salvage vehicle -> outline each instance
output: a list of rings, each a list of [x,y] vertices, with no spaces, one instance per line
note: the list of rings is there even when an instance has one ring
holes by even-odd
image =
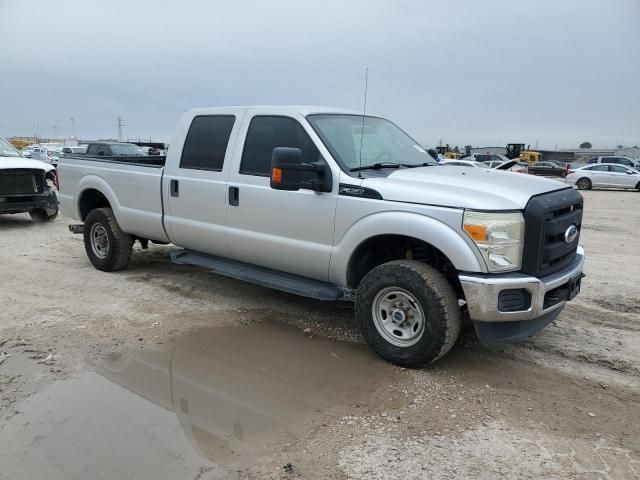
[[[167,157],[126,158],[81,156],[60,158],[61,202],[64,214],[84,223],[69,226],[72,232],[83,234],[87,257],[98,270],[113,271],[128,267],[134,242],[171,243],[183,248],[170,254],[174,263],[205,267],[218,274],[317,299],[355,301],[355,315],[368,345],[382,357],[399,365],[414,367],[432,363],[447,353],[457,340],[463,318],[471,320],[482,343],[513,343],[534,334],[556,318],[566,303],[579,293],[585,256],[579,241],[584,200],[576,190],[556,181],[492,169],[440,166],[416,141],[387,119],[345,110],[315,107],[241,107],[193,109],[182,116],[175,131]]]
[[[54,220],[58,213],[58,199],[56,191],[48,182],[57,183],[54,166],[41,161],[26,158],[6,140],[0,137],[0,214],[29,213],[34,222],[44,222]]]

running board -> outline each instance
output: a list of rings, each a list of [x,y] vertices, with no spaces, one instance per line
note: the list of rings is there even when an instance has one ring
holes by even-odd
[[[228,277],[306,297],[327,301],[346,300],[353,300],[353,290],[339,287],[329,283],[262,267],[187,250],[181,250],[171,253],[171,259],[174,264],[192,265],[206,268],[214,273]]]

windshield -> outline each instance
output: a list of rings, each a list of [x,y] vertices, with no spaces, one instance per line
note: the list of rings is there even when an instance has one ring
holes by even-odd
[[[114,155],[145,155],[145,152],[141,148],[136,145],[130,144],[112,144],[111,148]]]
[[[418,166],[425,164],[436,164],[435,160],[416,142],[404,132],[388,120],[375,117],[365,117],[354,115],[319,114],[308,116],[309,122],[321,138],[336,160],[347,170],[374,165],[378,163],[389,165]]]
[[[22,156],[17,149],[13,147],[10,143],[2,138],[0,138],[0,156],[7,157],[22,157]]]

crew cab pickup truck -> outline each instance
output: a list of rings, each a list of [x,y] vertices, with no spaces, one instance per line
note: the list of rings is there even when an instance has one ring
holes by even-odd
[[[80,156],[62,158],[59,167],[63,213],[84,223],[70,226],[72,231],[83,234],[87,256],[96,268],[106,271],[121,270],[129,265],[133,243],[172,243],[182,248],[171,253],[173,262],[204,267],[223,275],[322,300],[354,300],[355,313],[367,343],[382,357],[397,364],[414,367],[434,362],[447,353],[457,339],[463,319],[471,319],[482,343],[516,342],[530,336],[555,319],[566,303],[579,293],[585,255],[579,244],[583,203],[580,193],[556,181],[492,169],[439,166],[418,143],[387,119],[344,110],[315,107],[232,107],[194,109],[181,116],[166,157],[146,157],[144,162],[131,158]]]

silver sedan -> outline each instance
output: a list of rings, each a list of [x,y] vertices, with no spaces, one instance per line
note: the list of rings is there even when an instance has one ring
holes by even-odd
[[[640,171],[634,169],[629,167],[617,164],[594,164],[583,167],[573,169],[569,169],[565,181],[569,184],[575,185],[579,190],[586,190],[595,188],[634,189],[640,190]]]

